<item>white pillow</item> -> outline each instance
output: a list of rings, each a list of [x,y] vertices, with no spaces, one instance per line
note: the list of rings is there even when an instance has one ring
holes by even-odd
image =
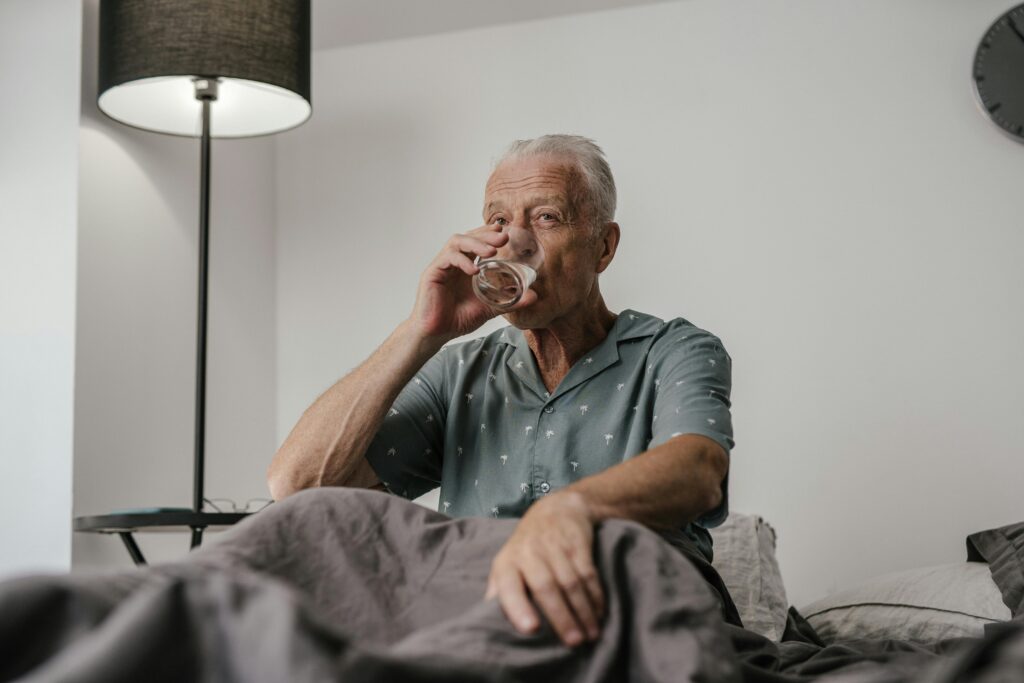
[[[776,557],[776,535],[774,529],[759,516],[730,512],[725,523],[709,530],[713,540],[713,565],[721,576],[735,603],[744,627],[774,641],[780,641],[786,626],[788,606],[785,590]]]
[[[1009,620],[1011,614],[991,576],[988,564],[980,562],[961,562],[887,574],[823,598],[799,610],[826,643],[856,639],[898,639],[926,645],[954,637],[982,637],[985,624]]]

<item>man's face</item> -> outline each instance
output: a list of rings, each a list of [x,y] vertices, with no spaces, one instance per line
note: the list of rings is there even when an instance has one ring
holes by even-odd
[[[531,231],[544,250],[544,259],[532,288],[538,295],[538,301],[524,309],[504,314],[506,321],[520,329],[536,329],[543,328],[588,300],[597,278],[597,266],[601,244],[588,239],[591,218],[587,206],[583,176],[568,162],[558,158],[543,156],[505,161],[493,172],[486,185],[483,218],[489,224],[515,225]],[[508,254],[503,247],[496,258],[504,258]]]

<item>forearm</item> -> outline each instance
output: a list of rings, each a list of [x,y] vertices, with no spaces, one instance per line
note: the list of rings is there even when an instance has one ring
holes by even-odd
[[[727,456],[720,446],[709,439],[698,435],[682,435],[606,470],[578,481],[562,490],[567,495],[577,494],[594,522],[611,518],[621,518],[633,520],[655,529],[678,528],[717,506],[721,501],[721,483],[729,466]]]
[[[406,321],[397,328],[369,358],[325,392],[306,410],[273,458],[267,476],[272,496],[278,500],[302,489],[320,486],[342,486],[371,487],[380,483],[364,456],[387,411],[403,388],[426,362],[443,344],[443,340],[424,338]]]

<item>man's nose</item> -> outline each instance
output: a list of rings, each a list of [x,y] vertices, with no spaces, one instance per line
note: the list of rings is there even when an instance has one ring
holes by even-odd
[[[509,235],[509,239],[498,251],[496,258],[515,261],[525,261],[530,259],[537,253],[538,247],[537,241],[531,230],[517,223],[512,223],[503,227],[503,231]]]

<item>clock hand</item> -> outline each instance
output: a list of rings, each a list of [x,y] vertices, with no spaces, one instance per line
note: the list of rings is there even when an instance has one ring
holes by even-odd
[[[1011,28],[1018,37],[1024,42],[1024,34],[1021,30],[1017,25],[1012,16],[1008,17],[1008,22]]]

